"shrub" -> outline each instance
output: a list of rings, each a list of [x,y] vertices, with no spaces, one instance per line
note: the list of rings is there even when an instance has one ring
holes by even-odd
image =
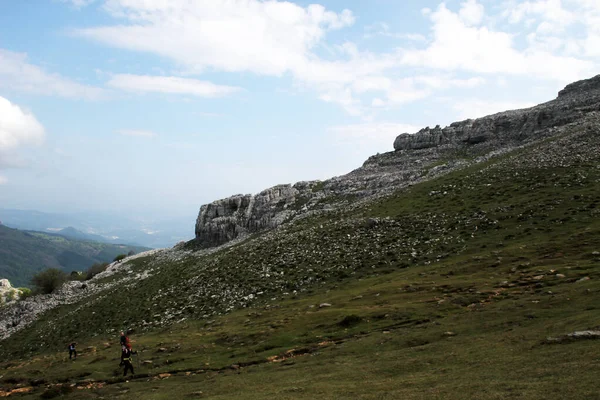
[[[88,280],[92,278],[96,275],[104,271],[105,271],[109,264],[107,263],[99,263],[92,265],[86,272],[85,276],[85,280]]]
[[[11,289],[7,294],[6,296],[8,301],[12,301],[16,300],[18,296],[17,295],[17,290],[13,289]]]
[[[31,280],[32,284],[35,288],[36,292],[47,294],[51,293],[60,287],[63,283],[67,281],[68,275],[63,271],[55,268],[51,268],[42,271],[33,276]]]
[[[32,290],[26,287],[22,287],[17,289],[17,290],[21,292],[20,299],[22,300],[27,298],[31,296],[32,294]]]
[[[113,261],[116,262],[118,262],[122,260],[128,256],[125,254],[120,254],[115,257]]]
[[[80,271],[72,271],[70,274],[69,279],[73,281],[80,281],[85,279],[85,275]]]
[[[50,399],[58,397],[63,397],[63,396],[73,392],[73,388],[67,384],[62,384],[64,385],[60,385],[52,387],[43,392],[40,396],[43,399]]]

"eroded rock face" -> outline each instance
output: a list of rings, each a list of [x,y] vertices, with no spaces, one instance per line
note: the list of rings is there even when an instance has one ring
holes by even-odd
[[[195,229],[196,237],[201,246],[206,247],[218,246],[241,236],[266,229],[273,228],[284,222],[289,217],[294,214],[292,207],[300,202],[317,182],[301,182],[295,185],[279,185],[265,190],[255,195],[237,195],[201,206]]]
[[[503,112],[481,118],[456,122],[446,127],[425,128],[414,134],[400,134],[394,141],[394,151],[370,157],[361,167],[343,176],[333,178],[323,182],[301,182],[294,185],[281,185],[266,190],[256,195],[237,195],[202,206],[196,222],[196,241],[203,247],[217,246],[252,233],[274,228],[286,221],[312,213],[351,206],[362,199],[366,200],[386,195],[404,187],[447,173],[510,151],[517,147],[559,134],[568,126],[584,123],[600,111],[600,75],[588,80],[572,83],[560,92],[557,99],[526,109]]]
[[[529,140],[536,139],[539,132],[552,127],[561,126],[574,121],[581,117],[583,113],[600,110],[600,75],[590,79],[573,83],[560,91],[557,99],[531,108],[503,112],[477,119],[456,122],[444,128],[437,126],[432,129],[427,127],[414,134],[403,133],[394,140],[394,149],[398,151],[423,149],[446,145],[461,146],[475,145],[487,142],[494,146],[513,145]]]

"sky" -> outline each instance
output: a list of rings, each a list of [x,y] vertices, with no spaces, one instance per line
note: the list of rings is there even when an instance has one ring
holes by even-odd
[[[290,2],[269,0],[0,0],[0,207],[38,210],[48,212],[107,211],[165,218],[187,216],[193,220],[202,204],[240,193],[255,193],[277,184],[329,178],[351,172],[372,155],[393,150],[393,140],[399,134],[511,109],[528,107],[555,98],[558,91],[568,83],[600,74],[600,0],[446,0],[324,0]]]

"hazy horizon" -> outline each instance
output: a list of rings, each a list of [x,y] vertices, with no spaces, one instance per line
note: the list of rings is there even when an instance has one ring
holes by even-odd
[[[530,106],[553,99],[567,83],[600,74],[600,3],[588,0],[494,1],[490,0],[375,2],[321,0],[316,3],[248,0],[203,2],[134,0],[48,0],[37,2],[0,1],[0,207],[56,213],[107,212],[149,219],[189,219],[192,227],[200,205],[239,193],[255,193],[277,184],[328,178],[345,174],[360,166],[370,155],[393,150],[393,138],[402,133],[510,109]]]

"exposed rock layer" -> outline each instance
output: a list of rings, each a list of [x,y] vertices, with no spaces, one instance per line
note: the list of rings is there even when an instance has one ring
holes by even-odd
[[[528,109],[508,111],[477,119],[456,122],[447,127],[425,128],[414,134],[405,133],[398,136],[394,143],[395,151],[371,157],[359,168],[351,173],[322,182],[301,182],[294,185],[279,185],[255,195],[237,195],[202,206],[196,222],[196,241],[203,247],[217,246],[252,233],[274,228],[286,221],[310,212],[345,206],[350,203],[347,199],[368,198],[384,195],[398,189],[489,158],[533,141],[561,133],[559,128],[586,118],[587,114],[600,110],[600,75],[590,79],[572,83],[559,92],[557,99]]]

